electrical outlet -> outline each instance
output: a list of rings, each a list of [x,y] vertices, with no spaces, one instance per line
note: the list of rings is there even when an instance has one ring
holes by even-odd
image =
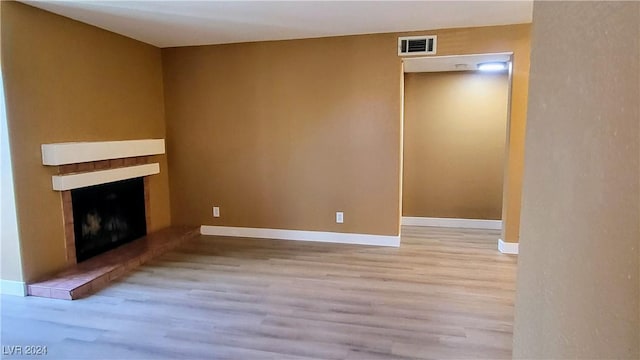
[[[219,207],[215,206],[213,208],[213,217],[220,217],[220,211]]]
[[[344,219],[343,218],[343,212],[336,212],[336,223],[343,223]]]

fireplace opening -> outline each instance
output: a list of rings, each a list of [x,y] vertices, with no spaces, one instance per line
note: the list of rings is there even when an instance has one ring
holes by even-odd
[[[144,184],[143,177],[126,180],[77,189],[71,191],[77,263],[146,235]]]

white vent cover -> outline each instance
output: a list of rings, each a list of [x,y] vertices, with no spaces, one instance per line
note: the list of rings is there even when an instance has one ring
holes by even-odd
[[[436,48],[437,36],[433,35],[434,36],[418,36],[398,37],[398,56],[415,55],[425,55],[429,54],[431,55],[436,54]]]

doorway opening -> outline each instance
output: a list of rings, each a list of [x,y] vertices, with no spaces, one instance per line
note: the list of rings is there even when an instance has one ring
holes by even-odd
[[[504,185],[509,177],[507,165],[512,78],[512,52],[474,55],[419,57],[403,59],[403,109],[401,189],[401,203],[402,225],[492,229],[496,231],[496,237],[505,238],[497,233],[503,230],[502,220],[506,207]]]

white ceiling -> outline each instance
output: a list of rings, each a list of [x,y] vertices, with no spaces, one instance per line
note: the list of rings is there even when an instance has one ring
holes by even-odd
[[[474,71],[478,69],[478,65],[482,63],[499,62],[507,62],[511,61],[511,53],[494,53],[492,54],[464,55],[446,56],[415,57],[411,58],[403,58],[404,70],[405,73],[420,72],[435,72],[458,71]]]
[[[160,47],[166,47],[304,38],[445,28],[527,23],[532,20],[532,1],[288,1],[96,1],[79,0],[75,1],[23,1],[28,4]]]

